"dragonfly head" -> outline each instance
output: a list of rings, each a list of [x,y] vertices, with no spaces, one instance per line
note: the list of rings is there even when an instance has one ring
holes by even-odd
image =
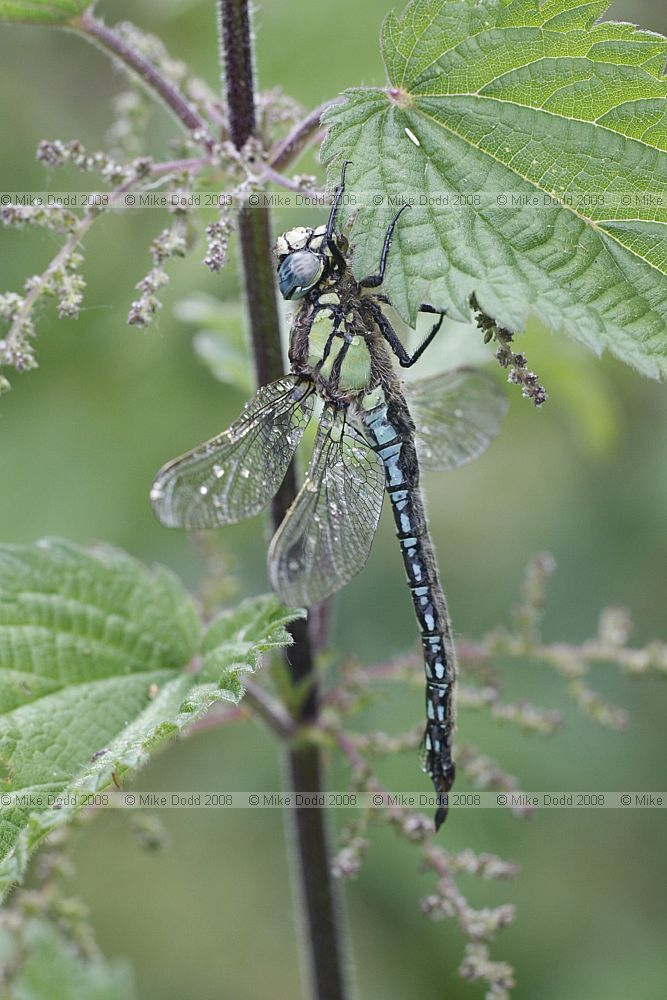
[[[279,258],[278,275],[280,291],[285,300],[303,298],[320,280],[329,254],[323,244],[326,227],[322,225],[316,229],[305,227],[297,227],[279,236],[274,247],[274,253]]]

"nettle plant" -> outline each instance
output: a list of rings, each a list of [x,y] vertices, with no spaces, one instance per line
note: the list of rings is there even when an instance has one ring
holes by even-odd
[[[349,663],[335,684],[317,669],[326,640],[324,602],[365,562],[385,491],[389,492],[421,632],[429,708],[422,762],[438,793],[451,788],[455,650],[419,495],[419,463],[449,468],[479,455],[499,428],[505,404],[495,380],[464,367],[402,389],[394,362],[409,368],[437,336],[445,314],[486,344],[523,394],[539,407],[548,395],[513,340],[531,316],[600,354],[605,348],[652,379],[667,372],[666,150],[667,40],[632,25],[601,21],[607,0],[421,0],[386,18],[381,37],[387,87],[353,89],[308,113],[279,91],[256,94],[246,0],[219,0],[224,97],[171,58],[159,40],[126,23],[108,28],[79,0],[3,2],[2,19],[65,28],[89,39],[128,72],[128,90],[116,99],[108,151],[88,152],[80,142],[42,141],[36,155],[51,172],[70,164],[110,190],[73,208],[32,199],[2,206],[5,226],[42,226],[64,238],[47,270],[0,298],[6,330],[0,343],[0,363],[19,372],[35,367],[35,312],[51,296],[60,316],[77,316],[83,299],[82,243],[94,222],[142,191],[172,194],[164,228],[151,244],[152,268],[138,284],[127,322],[143,328],[156,316],[172,259],[202,251],[189,192],[222,190],[217,217],[205,227],[204,265],[217,273],[226,263],[229,240],[239,241],[258,396],[229,431],[160,471],[151,501],[163,523],[195,529],[229,523],[268,506],[276,530],[268,567],[276,592],[206,616],[168,570],[145,568],[128,555],[104,546],[87,551],[61,540],[0,548],[0,756],[3,790],[0,812],[0,883],[5,893],[23,878],[32,851],[50,837],[37,889],[15,891],[1,918],[9,949],[3,984],[16,997],[40,975],[61,981],[63,995],[89,996],[93,984],[115,998],[134,995],[129,977],[97,955],[82,907],[66,897],[63,833],[98,794],[123,786],[164,743],[205,723],[232,724],[241,699],[285,745],[293,793],[323,791],[323,755],[338,750],[349,763],[350,789],[387,796],[373,769],[375,757],[416,749],[423,727],[402,735],[356,733],[348,724],[379,681],[422,685],[415,655],[370,667]],[[514,916],[511,904],[474,910],[459,888],[459,875],[511,879],[516,866],[491,854],[449,851],[428,815],[396,804],[358,811],[331,852],[324,809],[292,810],[313,996],[338,1000],[348,995],[335,880],[357,875],[368,847],[371,823],[387,823],[414,845],[435,881],[421,908],[429,919],[454,918],[468,938],[460,975],[486,984],[489,997],[507,997],[513,985],[513,969],[490,958],[489,945]],[[602,726],[623,727],[626,715],[589,688],[586,674],[601,661],[636,675],[667,670],[666,647],[630,648],[628,615],[615,608],[602,612],[597,634],[581,645],[543,643],[540,625],[552,560],[533,558],[512,623],[477,639],[458,639],[458,705],[546,737],[564,722],[553,709],[506,702],[498,660],[529,659],[560,674],[573,700]],[[277,240],[263,195],[276,188],[299,194],[335,191],[320,229],[294,228]],[[461,775],[477,790],[516,791],[519,782],[465,738],[463,722],[454,755]],[[180,129],[172,159],[154,159],[141,146],[152,98],[167,105]],[[305,485],[298,494],[293,456],[316,395],[325,403]],[[277,266],[281,294],[295,303],[288,375],[283,367],[275,283]],[[293,173],[302,150],[321,141],[327,179]],[[432,329],[412,355],[395,332],[416,326],[418,311],[431,313]],[[284,670],[254,676],[268,655],[284,658]],[[232,352],[220,364],[228,381],[236,361]],[[447,798],[437,799],[436,826],[446,817]]]

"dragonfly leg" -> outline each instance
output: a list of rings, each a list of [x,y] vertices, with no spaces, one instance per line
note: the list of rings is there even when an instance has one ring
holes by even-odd
[[[328,240],[328,247],[334,260],[336,268],[339,274],[342,274],[347,268],[347,264],[344,256],[336,243],[335,239]]]
[[[340,270],[341,262],[344,270],[346,265],[334,238],[333,237],[336,217],[345,189],[345,177],[347,166],[353,161],[345,160],[342,167],[340,182],[336,189],[329,217],[324,241],[330,250]]]
[[[432,307],[420,310],[426,312],[432,312],[440,317],[438,319],[420,345],[412,355],[407,352],[390,323],[378,305],[369,300],[370,308],[381,332],[399,361],[400,366],[407,368],[415,364],[430,344],[440,329],[445,315],[445,311],[440,311]]]
[[[445,311],[435,307],[429,303],[421,303],[417,311],[422,313],[439,315]],[[382,293],[377,293],[372,296],[374,300],[390,306],[393,306],[388,296]]]
[[[380,286],[384,279],[387,259],[392,240],[394,230],[398,220],[404,210],[412,207],[409,203],[405,203],[400,209],[390,224],[386,232],[381,254],[379,270],[376,274],[367,276],[358,283],[361,287],[372,288]]]

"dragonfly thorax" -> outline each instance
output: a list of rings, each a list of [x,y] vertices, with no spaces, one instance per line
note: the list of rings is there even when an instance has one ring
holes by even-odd
[[[323,291],[312,305],[304,309],[307,313],[302,324],[296,322],[291,347],[291,356],[301,373],[315,381],[322,395],[339,404],[349,402],[373,384],[372,361],[368,338],[361,315],[354,308],[347,310],[343,308],[337,293],[330,291]]]

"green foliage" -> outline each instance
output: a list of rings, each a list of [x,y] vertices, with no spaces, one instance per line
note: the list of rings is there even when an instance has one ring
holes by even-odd
[[[36,24],[63,24],[85,11],[91,4],[90,0],[0,0],[0,19],[12,22],[24,22]]]
[[[47,833],[68,820],[85,805],[85,795],[109,788],[115,779],[142,766],[157,747],[220,701],[237,702],[242,694],[238,673],[255,669],[263,652],[292,641],[284,626],[291,618],[271,597],[245,602],[233,612],[222,615],[203,633],[193,604],[171,572],[159,567],[149,570],[123,553],[106,547],[88,551],[62,541],[46,540],[34,546],[0,546],[0,761],[3,793],[0,799],[0,893],[22,875],[31,851]],[[200,670],[183,672],[200,646],[203,656]]]
[[[193,343],[198,358],[206,365],[217,380],[233,387],[249,396],[255,389],[247,352],[242,311],[239,303],[223,302],[200,291],[191,295],[177,303],[174,312],[181,321],[198,326]]]
[[[43,918],[32,918],[22,927],[20,937],[13,940],[7,934],[7,948],[2,949],[5,966],[18,971],[12,978],[10,1000],[131,1000],[136,996],[131,969],[122,961],[107,962],[101,957],[84,957],[74,953],[72,945],[54,924]]]
[[[626,24],[595,21],[609,5],[602,1],[583,5],[574,0],[420,0],[409,5],[400,17],[389,13],[382,32],[382,47],[390,88],[347,90],[347,100],[324,115],[330,130],[324,149],[331,183],[337,182],[343,158],[352,161],[347,181],[360,206],[353,231],[357,273],[375,271],[382,234],[402,197],[414,204],[397,227],[385,285],[394,305],[412,326],[419,302],[428,301],[459,319],[469,318],[471,295],[501,326],[520,331],[530,315],[538,315],[550,328],[580,340],[599,354],[605,347],[646,375],[659,378],[667,373],[667,254],[667,118],[666,39]]]

